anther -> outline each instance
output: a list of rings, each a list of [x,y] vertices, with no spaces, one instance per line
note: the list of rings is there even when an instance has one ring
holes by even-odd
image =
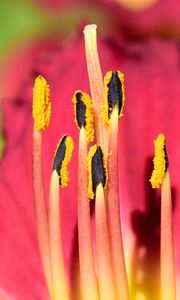
[[[106,188],[107,182],[107,170],[105,165],[104,154],[102,149],[100,145],[95,145],[91,147],[89,152],[88,155],[87,160],[89,175],[89,181],[88,194],[89,198],[93,199],[94,197],[97,186],[101,183],[104,188]]]
[[[75,119],[77,125],[80,130],[83,126],[84,127],[86,132],[86,136],[87,142],[89,142],[93,141],[94,137],[94,116],[92,100],[88,94],[83,92],[79,90],[77,90],[74,94],[72,101],[74,103]]]
[[[66,187],[68,185],[69,179],[69,173],[67,168],[72,156],[72,154],[74,147],[74,143],[71,137],[66,135],[64,136],[63,136],[59,143],[55,152],[54,160],[53,165],[53,170],[57,170],[56,171],[59,176],[59,183],[62,187]]]
[[[39,131],[43,130],[49,126],[50,119],[51,113],[50,91],[50,90],[49,86],[46,80],[40,75],[36,78],[33,90],[33,111],[34,125],[35,129]]]
[[[152,183],[152,188],[159,188],[162,183],[165,173],[167,170],[169,163],[168,164],[168,159],[167,152],[165,144],[165,137],[163,134],[159,134],[157,138],[154,142],[155,148],[155,156],[153,160],[154,165],[154,169],[152,175],[150,179],[151,185]]]
[[[123,116],[123,110],[125,99],[124,79],[124,75],[119,71],[110,71],[108,72],[107,72],[105,77],[104,79],[105,99],[106,102],[102,113],[104,121],[106,122],[110,119],[112,111],[116,106],[118,107],[118,111],[119,117]]]

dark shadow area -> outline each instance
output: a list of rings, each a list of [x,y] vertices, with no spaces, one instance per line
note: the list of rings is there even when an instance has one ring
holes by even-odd
[[[144,185],[145,191],[145,211],[135,210],[132,212],[131,219],[131,223],[134,235],[135,235],[135,242],[133,255],[132,260],[132,271],[131,276],[132,294],[135,299],[138,294],[143,294],[145,300],[160,300],[160,191],[152,188],[149,181],[153,168],[152,158],[148,158],[147,161],[144,179],[146,184]],[[173,188],[172,193],[172,198],[175,199],[175,191]],[[173,203],[173,211],[175,207],[175,200]]]
[[[70,261],[71,261],[70,270],[70,277],[71,287],[70,285],[71,290],[70,291],[71,295],[71,299],[75,299],[82,300],[80,296],[81,295],[80,276],[80,270],[79,259],[79,255],[78,236],[78,225],[76,224],[74,231],[72,247]]]
[[[90,200],[90,211],[91,219],[95,214],[95,200]]]

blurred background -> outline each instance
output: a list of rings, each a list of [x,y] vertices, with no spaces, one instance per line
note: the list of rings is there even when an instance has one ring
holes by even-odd
[[[88,0],[7,0],[0,0],[0,27],[1,39],[0,48],[1,70],[1,86],[0,97],[1,101],[9,96],[9,72],[13,73],[11,67],[17,57],[40,39],[51,39],[55,37],[67,37],[73,34],[77,34],[77,30],[83,25],[89,22],[95,22],[99,27],[100,32],[105,36],[109,36],[118,43],[123,43],[121,41],[147,39],[151,37],[159,37],[167,39],[171,38],[175,38],[179,39],[180,33],[180,2],[176,0]],[[1,106],[0,123],[0,153],[2,154],[5,144],[2,131],[2,108]],[[12,93],[16,93],[16,87],[17,83],[23,75],[20,71],[16,74],[18,79],[11,85]]]

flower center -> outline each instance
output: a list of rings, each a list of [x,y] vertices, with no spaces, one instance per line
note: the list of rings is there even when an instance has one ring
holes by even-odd
[[[118,148],[119,121],[122,117],[125,99],[124,80],[124,75],[118,70],[107,72],[103,84],[103,80],[98,55],[96,37],[96,25],[89,25],[84,28],[86,58],[91,92],[91,96],[77,89],[72,99],[74,106],[76,124],[79,130],[78,147],[78,233],[81,288],[81,294],[77,300],[138,300],[145,299],[144,294],[134,295],[131,291],[131,284],[127,277],[121,229],[119,189]],[[43,76],[38,76],[35,82],[34,90],[33,105],[34,128],[33,133],[33,187],[39,249],[44,273],[51,300],[70,300],[70,295],[65,273],[61,236],[61,223],[60,200],[61,188],[68,186],[69,178],[68,168],[74,147],[74,143],[71,137],[66,135],[61,138],[55,153],[50,184],[49,206],[48,211],[45,205],[45,196],[43,183],[42,160],[42,133],[49,126],[51,107],[49,86]],[[155,143],[154,171],[150,180],[153,188],[161,186],[161,300],[176,300],[172,219],[172,209],[170,176],[167,164],[167,154],[165,148],[165,138],[161,133]],[[90,203],[89,198],[95,201],[96,244],[94,248],[91,228]],[[95,139],[95,143],[90,149],[88,144]]]

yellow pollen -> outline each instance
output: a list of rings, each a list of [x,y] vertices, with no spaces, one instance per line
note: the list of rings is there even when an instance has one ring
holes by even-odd
[[[112,113],[113,108],[110,108],[109,106],[108,99],[108,95],[109,89],[108,85],[112,77],[112,71],[108,71],[105,76],[104,79],[104,94],[105,104],[103,105],[101,115],[104,122],[105,123],[109,123],[109,111],[110,109]],[[121,85],[122,93],[122,106],[119,114],[119,118],[121,118],[123,115],[123,111],[125,100],[125,95],[124,78],[124,74],[119,71],[117,71],[118,76],[122,86]],[[115,99],[115,102],[116,100],[118,105],[118,99]]]
[[[69,180],[69,176],[68,165],[71,160],[73,151],[74,149],[74,143],[73,139],[69,136],[67,136],[65,143],[66,147],[65,156],[62,162],[61,168],[60,171],[61,186],[64,187],[68,186]]]
[[[82,98],[81,99],[84,104],[86,108],[85,115],[85,121],[86,125],[85,126],[86,138],[87,142],[92,142],[94,138],[94,114],[92,101],[90,97],[87,93],[82,92],[81,90],[77,90],[74,94],[73,98],[72,99],[73,105],[74,103],[75,121],[76,123],[78,128],[80,128],[78,124],[77,117],[77,108],[76,103],[77,105],[77,101],[76,97],[77,93],[81,93],[82,94]]]
[[[155,155],[153,161],[154,165],[154,169],[151,176],[150,181],[153,189],[154,188],[159,188],[162,183],[164,176],[166,168],[165,153],[164,146],[165,148],[165,138],[164,134],[159,134],[157,138],[154,142],[155,148]]]
[[[36,78],[33,90],[33,113],[34,123],[35,129],[39,131],[43,130],[49,126],[49,125],[51,113],[50,91],[49,86],[46,80],[40,75]]]
[[[88,153],[87,160],[87,167],[89,175],[88,184],[88,190],[87,194],[90,199],[94,199],[95,197],[93,189],[93,182],[92,165],[92,160],[97,150],[97,147],[100,146],[103,154],[103,164],[105,172],[106,180],[104,188],[105,190],[107,186],[108,176],[108,174],[106,165],[104,157],[104,153],[102,148],[101,146],[97,144],[98,145],[93,145],[90,149]]]

